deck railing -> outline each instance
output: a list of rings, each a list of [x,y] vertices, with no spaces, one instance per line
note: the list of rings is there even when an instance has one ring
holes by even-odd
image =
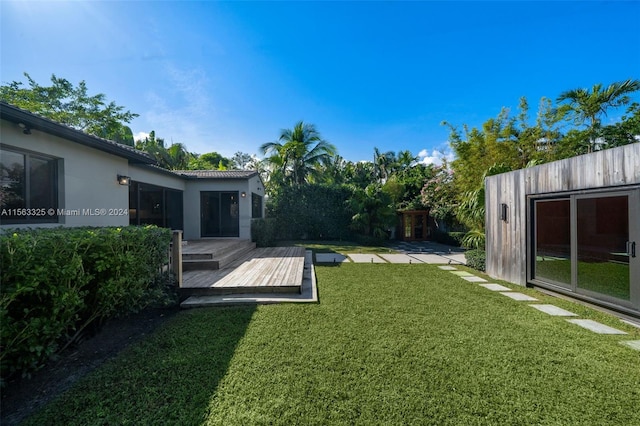
[[[181,288],[183,280],[182,273],[182,230],[173,230],[172,233],[172,238],[170,246],[169,259],[169,265],[170,271],[174,273],[175,275],[178,288]]]

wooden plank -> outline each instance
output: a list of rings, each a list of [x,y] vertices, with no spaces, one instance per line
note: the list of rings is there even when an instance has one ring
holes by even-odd
[[[184,287],[191,288],[205,288],[264,287],[301,286],[304,270],[304,249],[299,247],[279,247],[271,248],[256,249],[248,256],[235,262],[227,268],[216,271],[191,271],[185,274]]]

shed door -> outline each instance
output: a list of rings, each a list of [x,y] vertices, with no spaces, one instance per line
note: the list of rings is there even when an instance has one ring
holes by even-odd
[[[576,196],[575,205],[575,254],[574,271],[576,290],[585,294],[629,301],[634,307],[640,307],[640,275],[638,275],[638,244],[640,240],[638,233],[640,214],[638,210],[638,190],[628,193],[620,193],[591,196]]]

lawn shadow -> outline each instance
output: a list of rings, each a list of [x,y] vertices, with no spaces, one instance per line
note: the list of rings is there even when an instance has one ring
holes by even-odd
[[[25,424],[88,424],[98,422],[104,424],[202,424],[206,419],[212,402],[215,398],[220,382],[226,375],[237,348],[244,337],[258,305],[245,305],[236,307],[202,308],[182,312],[150,337],[126,350],[119,356],[77,383],[71,390],[26,421]]]

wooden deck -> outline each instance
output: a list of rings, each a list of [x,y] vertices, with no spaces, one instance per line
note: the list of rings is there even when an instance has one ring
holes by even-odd
[[[287,292],[300,293],[303,279],[305,251],[302,247],[276,247],[255,249],[238,256],[235,260],[217,270],[196,270],[183,272],[183,280],[182,289],[184,293],[197,295],[212,294],[279,292]],[[205,248],[206,243],[192,245],[189,253],[197,255],[207,255],[209,250],[218,244],[214,242],[209,248]]]

